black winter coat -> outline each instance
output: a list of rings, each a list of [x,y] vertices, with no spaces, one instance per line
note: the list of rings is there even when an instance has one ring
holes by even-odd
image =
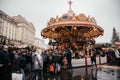
[[[3,66],[8,66],[10,62],[10,60],[9,53],[5,51],[1,50],[3,51],[0,51],[0,64],[4,65],[2,66],[5,67]]]
[[[20,68],[25,68],[27,64],[26,61],[26,56],[20,55],[17,60],[17,70],[20,70]]]

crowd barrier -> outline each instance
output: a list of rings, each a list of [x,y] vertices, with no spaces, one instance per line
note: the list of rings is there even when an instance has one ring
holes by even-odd
[[[81,58],[83,59],[72,59],[72,65],[73,67],[77,67],[86,66],[85,62],[85,58]],[[100,56],[96,57],[96,63],[98,64],[102,64],[107,63],[106,55],[105,57],[98,57]],[[88,66],[92,64],[91,63],[90,57],[88,57],[86,58],[87,64]]]

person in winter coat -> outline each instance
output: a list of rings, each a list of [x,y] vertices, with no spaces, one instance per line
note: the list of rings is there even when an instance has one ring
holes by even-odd
[[[36,80],[37,74],[38,76],[38,80],[41,80],[42,73],[43,67],[43,59],[40,53],[36,51],[35,52],[32,56],[33,58],[33,69],[32,80]]]
[[[67,59],[68,63],[68,68],[71,69],[72,69],[72,55],[71,51],[69,47],[68,46],[65,50],[65,55]]]
[[[108,51],[108,53],[110,56],[110,64],[113,65],[115,64],[115,53],[113,49],[114,48],[110,48]]]
[[[93,63],[94,63],[97,69],[96,58],[95,50],[90,49],[89,54],[90,52],[91,64],[92,68],[90,69],[93,69]]]
[[[26,52],[24,50],[19,57],[17,59],[17,64],[16,68],[18,73],[22,73],[23,75],[23,80],[26,80],[25,74],[24,70],[27,64],[26,63]]]
[[[10,59],[9,55],[8,48],[9,47],[5,46],[4,45],[3,50],[0,51],[0,80],[11,80],[11,76],[10,73],[11,75],[10,68]]]
[[[49,62],[50,62],[49,57],[46,51],[45,50],[42,54],[43,60],[43,75],[46,76],[47,75],[47,71]]]
[[[9,52],[10,64],[11,64],[10,67],[12,73],[14,71],[13,67],[14,69],[13,65],[14,67],[15,57],[15,51],[12,49],[10,49]]]
[[[116,59],[116,63],[119,67],[120,63],[120,54],[117,48],[114,49]]]

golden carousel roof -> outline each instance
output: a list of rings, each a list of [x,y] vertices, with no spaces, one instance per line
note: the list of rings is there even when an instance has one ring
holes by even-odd
[[[50,18],[50,21],[48,23],[46,28],[45,28],[41,31],[41,35],[46,38],[53,38],[51,39],[60,38],[72,38],[76,37],[81,38],[86,38],[97,37],[101,35],[103,35],[104,30],[99,26],[97,25],[96,21],[93,17],[87,16],[83,14],[75,15],[71,8],[71,6],[72,2],[70,0],[69,2],[69,6],[70,4],[69,10],[67,14],[64,14],[60,17],[57,16],[56,18]]]

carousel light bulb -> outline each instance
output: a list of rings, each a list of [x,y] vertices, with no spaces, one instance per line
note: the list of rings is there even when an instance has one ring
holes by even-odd
[[[81,78],[81,80],[84,80],[84,78]]]
[[[55,28],[52,28],[52,31],[55,31]]]
[[[42,32],[41,34],[43,35],[45,33]]]
[[[74,31],[75,30],[78,28],[74,27]]]
[[[94,26],[94,30],[96,31],[97,30]]]

